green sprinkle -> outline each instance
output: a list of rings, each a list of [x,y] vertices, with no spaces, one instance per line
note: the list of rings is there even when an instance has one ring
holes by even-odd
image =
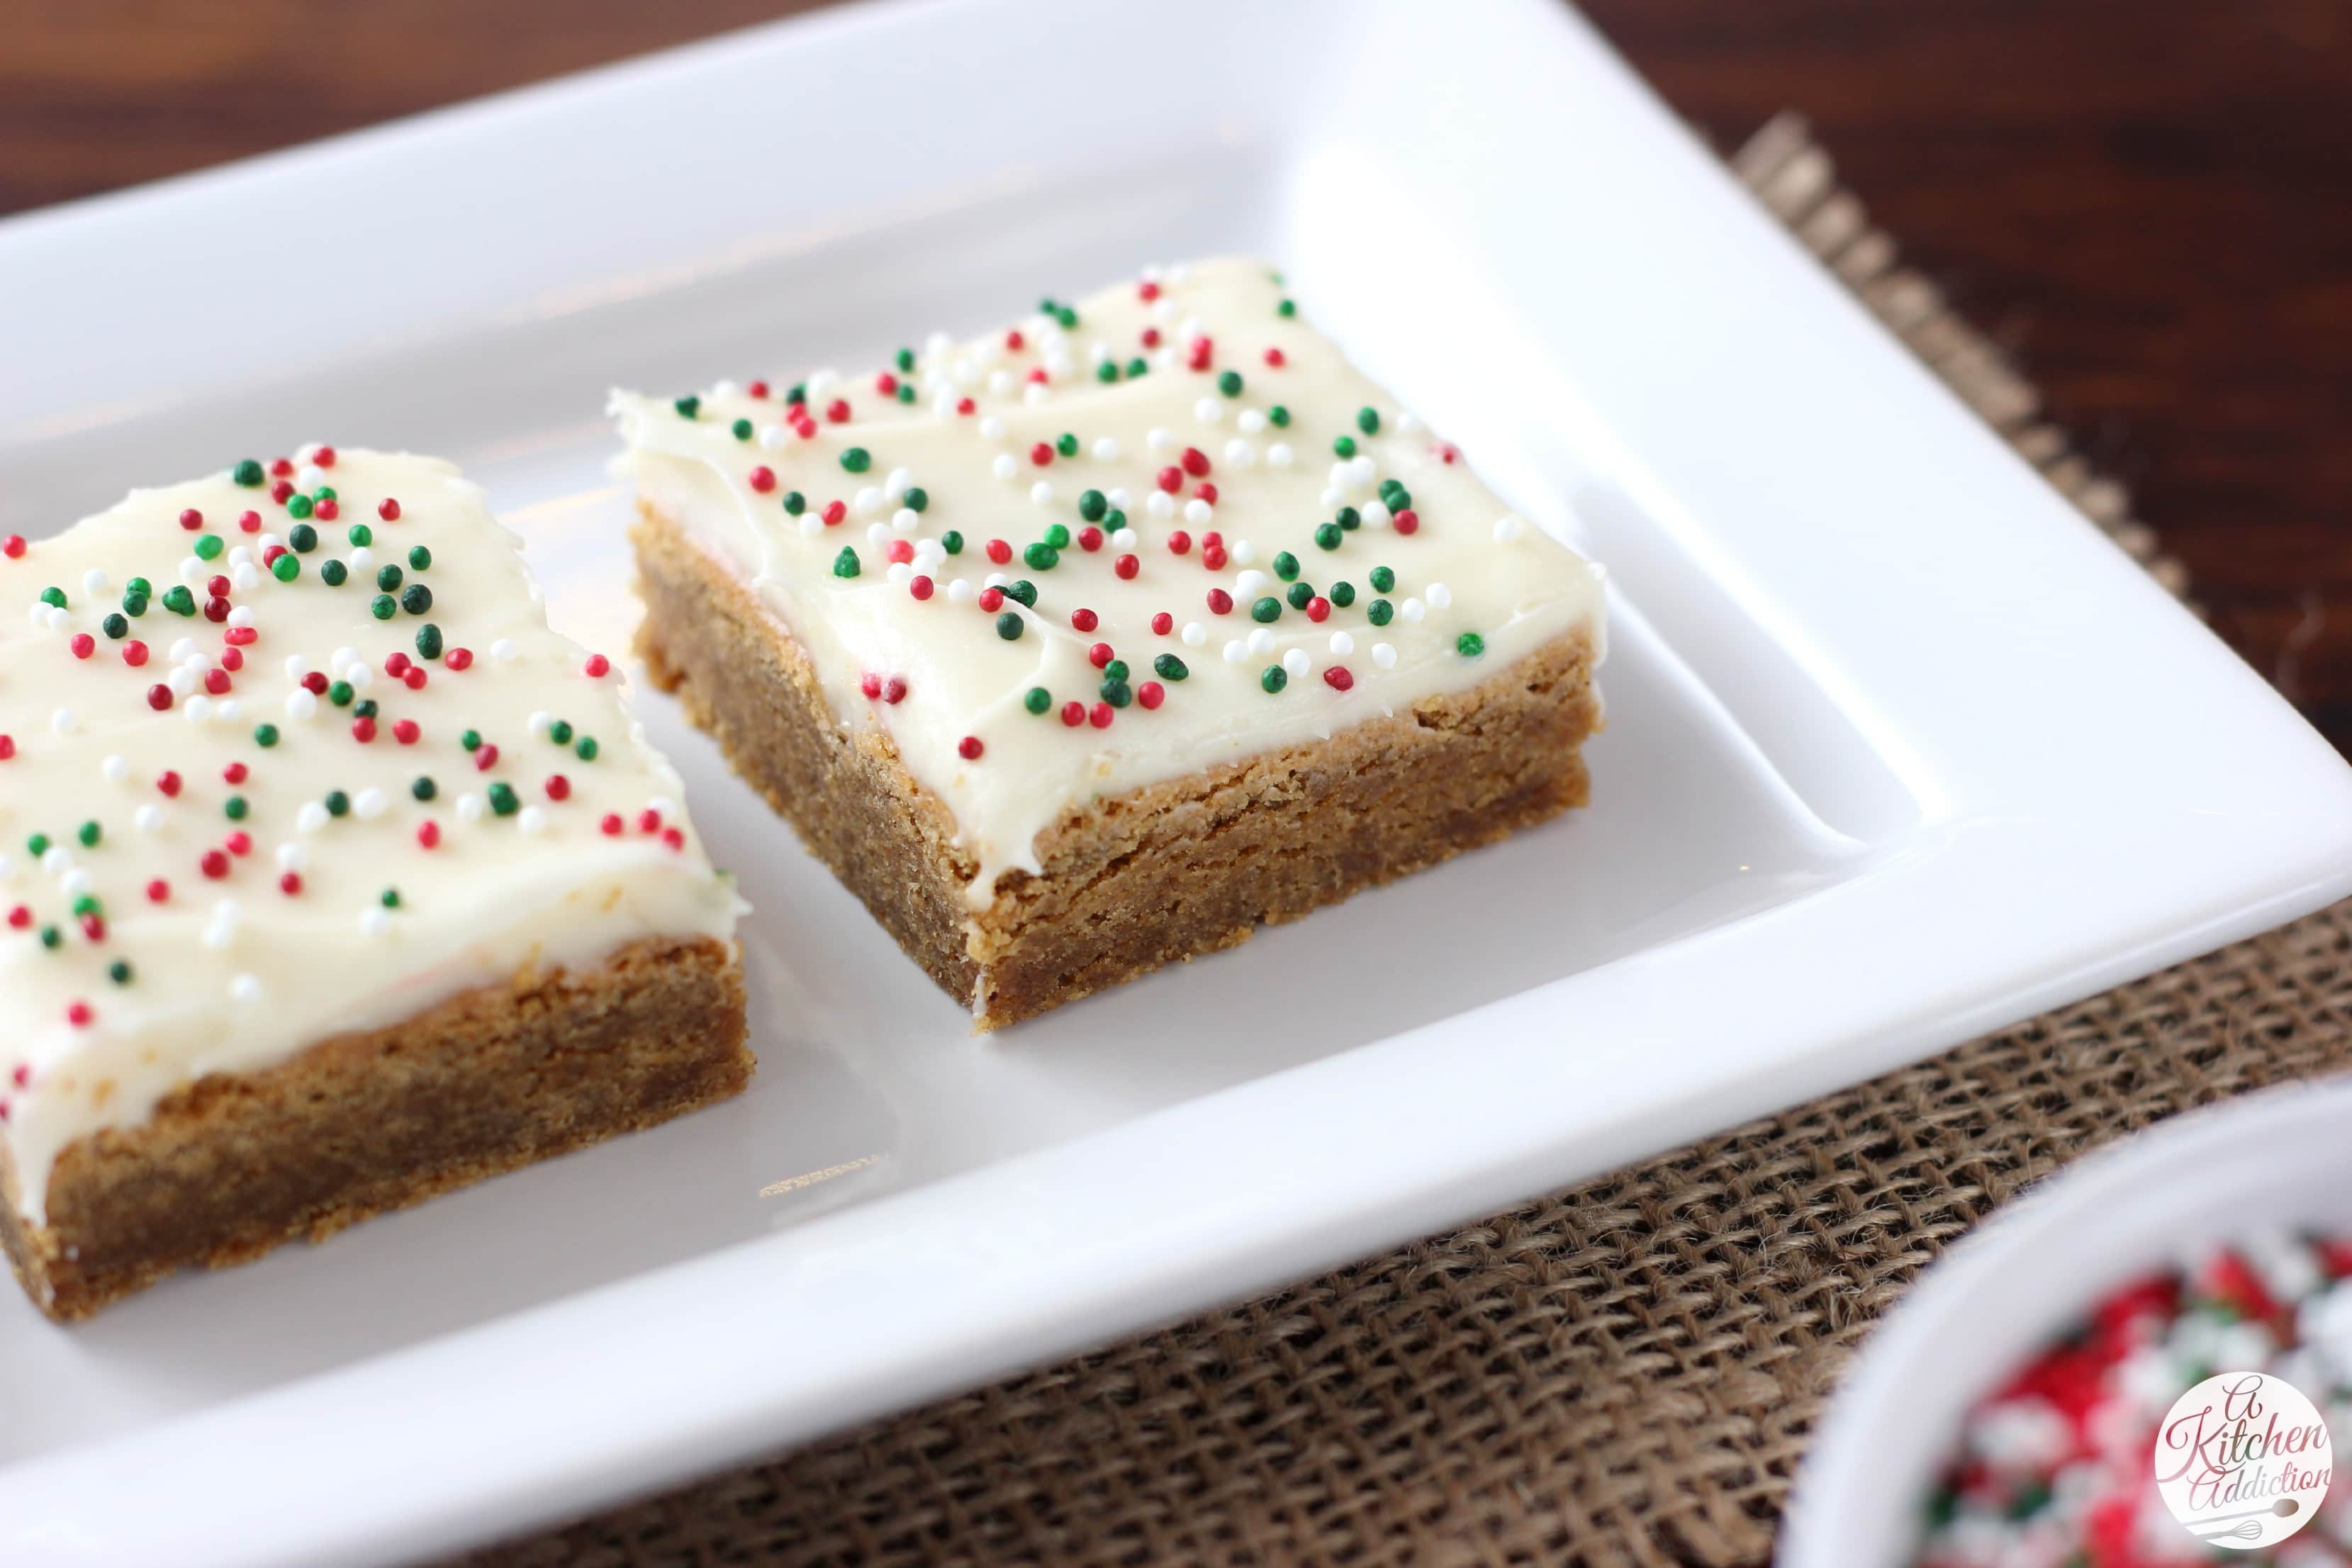
[[[195,607],[192,593],[185,585],[174,585],[163,594],[162,602],[166,608],[184,616],[194,615]]]
[[[1300,563],[1290,552],[1278,552],[1273,560],[1272,566],[1276,576],[1286,582],[1296,581],[1300,571]]]
[[[797,517],[806,510],[806,500],[803,493],[797,490],[791,490],[786,492],[782,499],[782,508],[787,514]]]
[[[145,577],[133,575],[125,584],[126,599],[131,596],[147,597],[152,596],[153,590],[151,583]]]
[[[103,913],[102,904],[96,897],[87,894],[76,898],[70,906],[72,912],[77,918]]]
[[[332,486],[321,485],[311,493],[314,502],[338,499],[338,493]]]
[[[1377,434],[1381,422],[1379,413],[1372,406],[1365,406],[1359,409],[1356,416],[1356,423],[1360,431],[1368,436]]]
[[[1101,699],[1116,709],[1124,709],[1132,701],[1132,691],[1127,681],[1121,679],[1107,678],[1099,684],[1098,690]]]
[[[400,599],[401,606],[412,616],[422,616],[431,609],[433,603],[432,589],[421,583],[412,583],[404,589]]]
[[[440,659],[444,649],[444,636],[436,625],[426,622],[415,634],[415,646],[420,658],[428,661]]]
[[[1262,623],[1275,622],[1282,613],[1282,605],[1279,600],[1271,596],[1258,598],[1252,605],[1251,614],[1254,620]]]
[[[396,564],[387,563],[377,570],[375,580],[379,589],[387,592],[394,591],[400,588],[404,579],[403,569]]]
[[[1326,595],[1333,605],[1339,608],[1348,608],[1355,602],[1356,591],[1352,584],[1344,580],[1333,583],[1326,591]]]
[[[1154,659],[1153,668],[1156,674],[1168,681],[1181,681],[1189,676],[1189,668],[1181,658],[1171,653],[1162,653]]]
[[[948,555],[952,556],[959,554],[963,547],[964,541],[960,531],[953,530],[950,530],[942,535],[940,542],[942,549]]]
[[[215,559],[221,554],[225,547],[224,542],[219,536],[209,533],[199,535],[192,547],[194,554],[201,560],[209,561]]]
[[[1313,536],[1317,545],[1326,551],[1333,551],[1339,549],[1345,536],[1342,528],[1338,522],[1327,522],[1318,526]]]
[[[1372,567],[1369,575],[1371,585],[1376,592],[1384,594],[1392,590],[1395,584],[1395,575],[1391,569],[1384,565]]]
[[[488,802],[495,814],[500,816],[511,816],[520,809],[520,802],[511,785],[504,781],[499,781],[490,784],[487,792]]]
[[[142,617],[150,606],[150,598],[145,593],[131,593],[126,595],[122,602],[123,612],[131,618]]]
[[[265,722],[256,726],[253,734],[254,742],[264,750],[273,748],[279,741],[279,732],[275,725]]]
[[[341,790],[332,790],[325,795],[322,803],[331,816],[339,818],[347,815],[350,809],[350,801],[348,795]]]
[[[1103,525],[1107,531],[1114,532],[1127,526],[1129,519],[1122,510],[1113,508],[1108,512],[1103,520]]]
[[[119,613],[110,613],[101,621],[101,628],[110,639],[119,640],[127,636],[129,629],[129,620]]]
[[[44,856],[50,847],[51,842],[46,834],[36,832],[28,837],[26,843],[28,855],[37,859]]]
[[[833,563],[833,574],[837,577],[846,579],[857,577],[862,570],[859,560],[854,547],[845,545],[839,552]]]
[[[1052,708],[1052,698],[1047,689],[1040,686],[1029,689],[1024,694],[1024,705],[1030,713],[1043,715]]]
[[[1292,608],[1304,610],[1315,596],[1313,585],[1304,580],[1292,584],[1286,595]]]
[[[915,400],[916,394],[913,383],[902,383],[897,387],[895,395],[897,400],[903,405],[911,405]]]
[[[61,588],[52,585],[44,588],[39,595],[40,600],[57,608],[64,609],[69,607],[67,595]]]
[[[353,524],[346,530],[346,541],[355,548],[368,547],[373,543],[373,534],[370,526],[362,522]]]
[[[1073,433],[1065,432],[1057,437],[1054,447],[1059,456],[1066,458],[1075,457],[1078,454],[1080,443],[1077,437]]]
[[[1270,665],[1261,673],[1260,683],[1263,690],[1269,694],[1279,693],[1287,683],[1287,674],[1280,665]]]
[[[272,576],[282,583],[291,583],[299,576],[300,568],[299,556],[289,552],[277,557],[270,568]]]
[[[355,694],[354,689],[346,681],[337,680],[330,686],[328,693],[331,703],[337,707],[348,707],[352,702]]]
[[[910,487],[903,494],[902,502],[905,507],[919,514],[927,510],[929,502],[928,491],[919,487]]]
[[[397,612],[397,604],[389,594],[379,594],[370,602],[371,614],[379,620],[389,620]]]
[[[1045,532],[1044,542],[1057,550],[1066,549],[1071,542],[1070,532],[1064,524],[1056,523],[1048,526]]]
[[[286,503],[286,509],[289,515],[297,519],[307,519],[312,514],[314,502],[308,497],[298,493],[289,497]]]
[[[45,947],[53,950],[58,948],[62,942],[62,933],[58,926],[51,924],[42,927],[40,932],[40,940]]]
[[[1228,369],[1219,374],[1216,384],[1220,392],[1230,398],[1241,395],[1244,384],[1243,376],[1236,371]]]
[[[582,762],[593,762],[597,757],[599,751],[598,742],[592,736],[583,735],[576,742],[573,748],[576,755]]]
[[[685,419],[694,420],[698,416],[701,401],[697,395],[687,395],[676,399],[673,405],[677,414]]]
[[[1277,427],[1287,427],[1291,421],[1291,416],[1286,405],[1276,405],[1269,407],[1267,411],[1267,417],[1270,423]]]
[[[432,562],[431,551],[422,544],[412,547],[408,552],[407,559],[409,566],[413,571],[423,572],[430,568]]]
[[[1475,659],[1484,654],[1486,645],[1483,637],[1475,632],[1463,632],[1456,639],[1456,652],[1463,658]]]
[[[1343,506],[1336,512],[1334,521],[1342,531],[1350,531],[1358,530],[1361,525],[1361,514],[1353,507]]]
[[[551,742],[559,746],[568,745],[573,738],[574,732],[573,727],[567,721],[556,720],[551,723],[548,733]]]
[[[739,418],[730,425],[730,433],[740,441],[749,441],[753,436],[753,426],[751,421],[747,418]]]
[[[1357,447],[1353,437],[1343,435],[1334,439],[1331,449],[1341,458],[1352,458],[1356,454]]]
[[[95,819],[83,822],[77,830],[77,837],[84,847],[94,847],[99,844],[102,836],[102,826]]]
[[[1025,624],[1023,616],[1017,611],[1006,610],[999,613],[995,620],[995,628],[1000,637],[1007,641],[1018,640],[1024,634]]]
[[[412,782],[411,792],[414,798],[420,802],[429,802],[436,798],[437,792],[437,784],[429,775],[420,775]]]
[[[894,363],[898,370],[902,374],[911,373],[915,368],[916,355],[912,348],[903,347],[898,350],[894,357]]]
[[[224,806],[225,814],[229,820],[240,821],[247,816],[248,805],[244,796],[233,795],[227,798]]]
[[[854,474],[863,474],[870,468],[872,460],[870,453],[863,447],[852,447],[844,450],[840,456],[840,463],[844,469]]]
[[[1391,623],[1393,614],[1393,606],[1386,598],[1375,598],[1367,607],[1367,617],[1370,624],[1376,626],[1384,626]]]
[[[366,699],[359,701],[352,710],[355,718],[373,719],[378,716],[379,709],[378,703],[372,699]]]
[[[1113,658],[1103,667],[1104,675],[1108,679],[1124,680],[1129,679],[1130,669],[1125,660]]]
[[[787,405],[801,404],[804,405],[807,400],[805,383],[793,384],[787,392],[785,401]]]
[[[460,739],[461,747],[468,752],[478,751],[483,742],[483,739],[478,731],[470,728],[461,732]]]
[[[1078,512],[1083,520],[1091,522],[1100,522],[1108,510],[1108,499],[1100,489],[1088,489],[1081,493],[1077,504]]]
[[[395,887],[386,887],[380,895],[380,902],[385,909],[398,909],[401,904],[401,896]]]
[[[1026,546],[1024,552],[1024,563],[1033,570],[1043,571],[1051,570],[1058,562],[1058,552],[1051,545],[1042,542],[1036,542]]]
[[[1295,317],[1296,313],[1295,300],[1285,297],[1277,303],[1276,311],[1278,316],[1286,319]]]
[[[1097,381],[1107,384],[1116,383],[1119,375],[1119,367],[1115,360],[1106,359],[1097,364],[1096,371]]]
[[[129,984],[133,977],[133,967],[125,961],[118,960],[110,963],[108,970],[110,979],[118,984]]]
[[[1130,359],[1125,367],[1124,373],[1129,380],[1145,375],[1150,368],[1147,360],[1140,356],[1137,356]]]
[[[1410,509],[1412,503],[1412,496],[1402,485],[1391,480],[1381,492],[1384,503],[1389,506],[1392,513]]]
[[[263,467],[257,459],[246,458],[236,463],[231,471],[231,478],[237,485],[247,488],[257,488],[263,484],[265,477]]]
[[[1077,324],[1078,317],[1074,308],[1064,306],[1056,309],[1054,313],[1055,318],[1066,330],[1075,329]]]
[[[341,587],[348,579],[348,569],[343,562],[337,560],[331,560],[321,564],[320,574],[321,581],[331,587]]]
[[[1003,585],[1001,590],[1007,597],[1014,599],[1027,607],[1034,608],[1036,602],[1037,593],[1034,584],[1024,578]]]
[[[319,542],[319,537],[316,529],[307,522],[299,524],[290,530],[288,536],[288,542],[290,548],[297,552],[307,553],[316,549]]]

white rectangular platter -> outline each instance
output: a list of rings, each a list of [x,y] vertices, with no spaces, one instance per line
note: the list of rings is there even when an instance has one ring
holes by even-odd
[[[2303,912],[2352,889],[2352,773],[2254,675],[2076,517],[1790,243],[1572,14],[1545,3],[964,3],[852,7],[194,177],[0,223],[0,532],[50,533],[124,491],[312,439],[432,451],[460,460],[528,540],[560,626],[618,649],[628,616],[625,498],[604,474],[608,385],[668,389],[878,354],[936,327],[970,331],[1162,259],[1239,249],[1283,264],[1307,312],[1448,437],[1520,510],[1610,564],[1617,589],[1591,808],[1379,893],[982,1042],[659,697],[642,700],[719,859],[740,875],[760,1078],[740,1101],[222,1275],[180,1279],[69,1331],[0,1291],[0,1563],[185,1565],[392,1562],[530,1526],[1308,1272],[1810,1096]]]

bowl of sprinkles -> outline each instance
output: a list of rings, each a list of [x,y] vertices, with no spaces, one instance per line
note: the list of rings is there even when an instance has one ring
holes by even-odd
[[[1783,1568],[2153,1568],[2223,1563],[2249,1568],[2352,1568],[2352,1484],[2334,1484],[2334,1448],[2352,1435],[2352,1079],[2278,1089],[2176,1120],[2094,1155],[2034,1189],[1937,1263],[1866,1345],[1834,1398],[1797,1481],[1776,1561]]]

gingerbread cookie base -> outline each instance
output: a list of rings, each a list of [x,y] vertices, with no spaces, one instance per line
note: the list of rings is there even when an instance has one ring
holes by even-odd
[[[907,773],[884,734],[835,722],[807,657],[746,587],[659,513],[647,507],[634,536],[646,615],[638,640],[656,685],[676,692],[694,722],[718,738],[733,763],[941,987],[971,1009],[978,1030],[1000,1028],[1165,965],[1245,942],[1260,925],[1288,921],[1586,803],[1589,783],[1579,748],[1601,722],[1589,632],[1556,639],[1481,683],[1308,744],[1294,745],[1071,809],[1038,842],[1042,875],[1005,873],[986,907],[971,910],[964,893],[978,867],[954,845],[950,814]]]
[[[730,945],[707,937],[631,942],[593,970],[519,974],[510,985],[469,991],[386,1028],[333,1037],[262,1072],[208,1076],[171,1094],[144,1122],[86,1134],[63,1150],[48,1180],[45,1223],[36,1225],[16,1212],[15,1174],[0,1149],[0,1242],[36,1304],[58,1321],[78,1320],[184,1267],[243,1264],[292,1239],[320,1240],[357,1221],[729,1098],[743,1089],[751,1074],[741,972]]]

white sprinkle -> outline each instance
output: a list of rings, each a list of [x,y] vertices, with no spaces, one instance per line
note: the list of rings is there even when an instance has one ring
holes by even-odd
[[[893,585],[904,586],[913,575],[913,568],[908,563],[892,563],[887,567],[886,573],[886,580]]]
[[[799,530],[805,536],[814,537],[822,532],[824,526],[819,514],[815,510],[803,512],[799,520]]]
[[[107,575],[103,570],[93,567],[85,572],[82,582],[85,592],[94,595],[101,593],[107,588]]]
[[[1055,492],[1051,481],[1041,479],[1034,482],[1031,488],[1030,496],[1033,502],[1041,506],[1049,504],[1054,500]]]
[[[184,583],[192,584],[208,574],[208,564],[200,558],[192,554],[184,558],[179,565],[178,574]]]
[[[191,695],[183,706],[184,715],[191,724],[199,724],[210,721],[213,704],[205,694]]]
[[[1132,551],[1139,542],[1139,536],[1133,529],[1124,527],[1113,531],[1110,537],[1110,542],[1114,547],[1121,551]]]
[[[861,487],[855,492],[852,501],[852,510],[855,515],[865,517],[875,515],[882,509],[885,500],[883,492],[879,487],[868,485]]]
[[[364,546],[352,548],[348,560],[349,570],[355,575],[365,575],[373,568],[373,558],[372,550]]]
[[[1001,588],[1013,580],[1008,574],[1002,572],[991,572],[983,580],[983,587],[992,587]]]
[[[1268,466],[1279,469],[1286,469],[1293,466],[1294,453],[1288,444],[1277,441],[1269,446],[1265,454]]]
[[[907,491],[913,484],[913,476],[910,468],[901,466],[891,469],[887,476],[883,487],[886,497],[894,503],[902,499]]]
[[[160,806],[151,803],[142,805],[134,814],[134,826],[143,834],[151,834],[160,831],[163,824],[163,814]]]
[[[877,521],[869,525],[866,532],[866,536],[869,544],[878,548],[885,545],[893,536],[887,524]]]
[[[1163,453],[1173,448],[1176,444],[1176,438],[1171,431],[1164,427],[1154,426],[1146,433],[1146,444],[1149,449],[1156,453]]]
[[[526,836],[539,836],[545,831],[548,821],[545,811],[541,806],[534,805],[523,807],[518,816],[518,829]]]
[[[1249,654],[1245,643],[1238,639],[1226,641],[1223,648],[1223,656],[1226,663],[1237,666],[1244,662]]]
[[[1424,596],[1428,606],[1433,609],[1442,610],[1450,606],[1451,601],[1450,590],[1444,583],[1433,583],[1424,590]]]
[[[281,872],[291,871],[298,872],[303,868],[307,861],[304,847],[296,841],[289,840],[279,843],[275,851],[275,861]]]
[[[1397,417],[1397,426],[1400,433],[1408,435],[1417,433],[1423,427],[1423,422],[1417,415],[1409,410],[1400,412]]]
[[[1180,634],[1181,639],[1187,647],[1199,647],[1205,644],[1208,635],[1207,629],[1202,622],[1192,621],[1185,624]]]
[[[1252,543],[1245,539],[1234,541],[1228,548],[1229,558],[1236,563],[1246,566],[1254,563],[1256,558],[1256,551]]]
[[[329,483],[329,474],[313,461],[307,461],[296,471],[297,489],[306,491],[314,490]]]
[[[1399,613],[1407,623],[1418,623],[1423,620],[1426,610],[1421,598],[1408,596],[1400,605]]]
[[[1251,654],[1262,657],[1272,651],[1275,640],[1271,628],[1262,626],[1254,628],[1248,635],[1247,645]]]
[[[1215,397],[1203,396],[1196,401],[1193,411],[1197,422],[1214,426],[1222,421],[1223,410],[1221,401]]]
[[[1246,468],[1255,463],[1256,455],[1255,445],[1237,436],[1228,441],[1223,449],[1223,456],[1226,462],[1234,467]]]
[[[1115,486],[1106,491],[1106,500],[1109,507],[1124,510],[1130,503],[1130,493],[1123,487]]]
[[[1187,521],[1194,525],[1205,525],[1213,519],[1214,508],[1206,500],[1196,498],[1184,504],[1183,516]]]
[[[1261,433],[1267,426],[1267,416],[1260,410],[1254,408],[1244,408],[1236,415],[1236,427],[1246,436]]]
[[[1286,652],[1281,661],[1284,668],[1294,679],[1302,679],[1312,671],[1312,660],[1304,648],[1295,647]]]
[[[1025,405],[1037,406],[1045,402],[1050,395],[1050,390],[1046,384],[1035,382],[1026,384],[1023,395]]]
[[[1332,632],[1328,643],[1329,651],[1336,657],[1344,658],[1354,652],[1354,642],[1351,635],[1343,630]]]
[[[1146,502],[1146,510],[1149,515],[1156,519],[1164,520],[1172,518],[1177,509],[1173,498],[1165,491],[1155,489],[1149,496]]]
[[[240,544],[232,548],[226,555],[226,563],[231,569],[240,566],[250,566],[257,563],[254,548]],[[280,542],[272,536],[266,536],[272,543]]]
[[[374,675],[373,667],[363,661],[354,661],[344,672],[343,680],[356,690],[363,690],[372,684]]]
[[[1010,481],[1015,479],[1019,471],[1019,465],[1015,458],[1010,453],[1001,453],[994,459],[991,468],[994,477],[1003,481]]]
[[[1507,544],[1518,539],[1525,529],[1522,521],[1515,515],[1507,513],[1497,519],[1493,527],[1493,536],[1496,542]]]
[[[976,591],[969,581],[959,577],[950,581],[947,588],[947,595],[950,602],[961,605],[971,603],[976,596]]]
[[[911,509],[903,506],[895,510],[890,520],[891,529],[900,533],[911,532],[919,523],[919,514]]]
[[[992,414],[982,417],[978,423],[977,431],[982,437],[992,441],[1003,439],[1006,433],[1006,427],[1003,419]]]
[[[1377,642],[1370,648],[1370,656],[1375,666],[1384,670],[1392,668],[1397,661],[1397,653],[1393,647],[1386,642]]]
[[[782,425],[769,424],[760,427],[757,433],[758,443],[763,449],[777,450],[784,447],[789,437],[788,433]]]
[[[380,905],[371,905],[362,911],[359,922],[362,934],[372,938],[383,938],[390,933],[392,927],[392,911]]]
[[[41,858],[42,868],[53,876],[62,876],[73,868],[73,858],[70,850],[63,845],[55,845],[46,850]]]
[[[298,831],[307,834],[313,834],[322,829],[331,818],[324,804],[315,801],[304,803],[298,812],[296,825]]]
[[[1360,514],[1364,524],[1374,528],[1386,527],[1391,521],[1391,512],[1385,503],[1376,499],[1366,502],[1360,510]]]
[[[1265,573],[1255,569],[1248,569],[1238,574],[1235,580],[1234,590],[1238,595],[1245,597],[1256,595],[1272,581]]]
[[[119,754],[109,754],[101,762],[101,774],[110,783],[120,784],[128,779],[130,773],[130,765],[126,758]]]
[[[544,736],[551,726],[552,715],[544,710],[534,710],[527,717],[526,725],[527,732],[535,738]]]
[[[331,657],[330,665],[331,672],[339,679],[351,665],[359,662],[360,657],[354,649],[349,647],[339,647]],[[174,658],[182,657],[179,647],[175,644]]]
[[[47,612],[45,617],[48,629],[61,632],[67,629],[70,622],[70,615],[66,609],[55,606],[45,606]]]
[[[194,688],[200,677],[197,672],[184,665],[170,670],[164,682],[175,697],[185,697]]]
[[[226,624],[232,627],[249,627],[254,622],[254,612],[249,605],[238,605],[230,612]]]
[[[389,798],[383,789],[371,786],[361,791],[352,800],[352,810],[360,820],[372,820],[383,815],[389,805]]]
[[[1096,459],[1105,461],[1115,460],[1120,454],[1120,445],[1115,437],[1106,435],[1096,438],[1091,447],[1092,455]]]
[[[478,794],[469,792],[459,795],[455,803],[455,811],[460,821],[470,824],[478,821],[483,815],[486,808],[484,798]]]
[[[489,651],[492,658],[501,663],[510,662],[518,656],[519,650],[511,639],[500,638],[491,644]]]
[[[299,683],[310,671],[309,662],[303,655],[289,655],[283,662],[284,672],[289,679]]]
[[[232,943],[240,922],[239,906],[233,900],[221,900],[214,905],[201,938],[207,948],[216,951],[225,949]]]
[[[264,995],[263,984],[257,977],[248,973],[236,974],[230,982],[229,992],[232,999],[241,1005],[251,1005],[258,1003]]]

